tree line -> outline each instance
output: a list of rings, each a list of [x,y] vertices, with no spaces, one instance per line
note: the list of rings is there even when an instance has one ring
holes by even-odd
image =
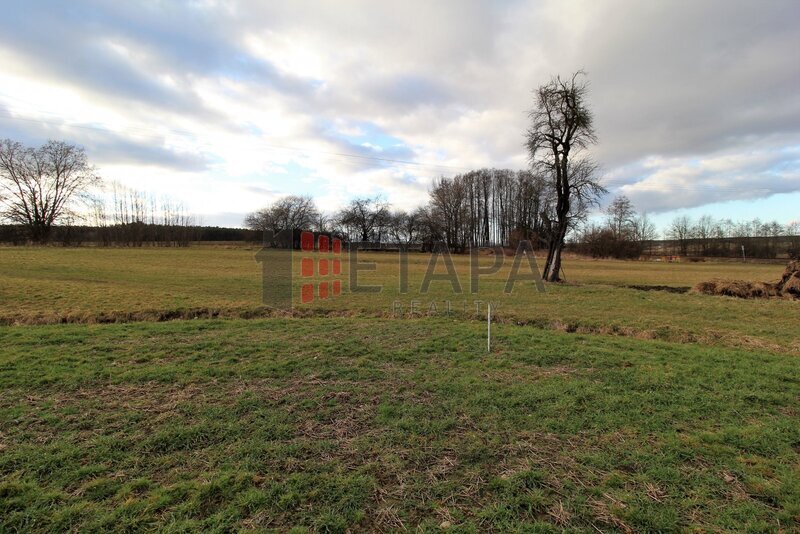
[[[774,258],[780,256],[797,257],[800,253],[800,223],[794,222],[783,225],[776,221],[762,221],[758,219],[735,221],[729,218],[717,219],[709,215],[703,215],[696,219],[683,215],[675,217],[661,235],[646,214],[639,214],[629,199],[623,195],[615,198],[606,209],[604,221],[585,225],[572,236],[570,247],[577,252],[595,257],[633,258],[645,255],[667,255],[713,257],[741,257],[743,246],[745,257]]]
[[[183,204],[166,197],[157,197],[144,191],[129,188],[115,182],[111,186],[110,195],[92,199],[90,206],[90,218],[96,231],[96,243],[106,246],[121,246],[140,247],[146,244],[158,246],[188,246],[191,241],[195,240],[197,235],[195,218],[186,209]]]
[[[329,233],[349,242],[360,242],[375,248],[406,246],[429,252],[437,243],[445,244],[451,252],[464,252],[473,247],[501,246],[515,248],[523,238],[539,250],[548,247],[550,224],[548,220],[555,199],[547,187],[546,179],[529,171],[483,169],[436,180],[430,189],[428,203],[412,211],[398,210],[379,197],[355,197],[342,209],[330,214],[323,213],[310,196],[285,196],[265,208],[247,215],[245,225],[257,235],[268,229],[276,233],[287,228]],[[568,247],[577,253],[602,258],[637,258],[643,255],[695,255],[728,257],[740,255],[743,244],[751,257],[770,258],[785,254],[792,256],[800,253],[800,225],[794,223],[783,225],[776,222],[716,220],[708,216],[701,217],[696,221],[684,216],[677,217],[662,235],[646,213],[638,213],[632,202],[625,196],[617,196],[604,211],[602,221],[588,221],[586,211],[575,214]]]
[[[654,245],[659,236],[654,224],[646,214],[638,214],[632,203],[625,195],[615,197],[604,212],[605,218],[601,223],[594,222],[583,225],[572,238],[571,247],[579,253],[595,257],[634,258],[638,257],[645,253],[652,254],[654,250]]]
[[[665,232],[666,242],[662,244],[663,249],[673,254],[718,257],[744,257],[774,258],[785,255],[791,258],[800,257],[800,222],[796,221],[784,225],[776,221],[762,221],[757,218],[751,220],[735,221],[729,218],[717,219],[707,214],[696,219],[686,216],[679,216],[675,218]]]
[[[348,241],[357,241],[378,244],[417,244],[428,250],[436,243],[443,243],[456,252],[464,252],[468,247],[500,245],[526,238],[544,243],[546,232],[546,215],[553,203],[544,177],[528,171],[515,171],[504,169],[481,169],[450,177],[440,177],[433,182],[427,204],[411,211],[394,209],[379,197],[361,197],[353,199],[342,209],[330,215],[322,214],[310,196],[286,196],[270,206],[247,215],[245,225],[250,229],[259,231],[289,228],[311,229],[322,232],[331,232]]]

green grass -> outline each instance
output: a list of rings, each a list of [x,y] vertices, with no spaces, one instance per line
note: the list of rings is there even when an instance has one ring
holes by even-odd
[[[380,294],[351,293],[299,308],[294,317],[242,318],[263,316],[259,268],[252,250],[195,247],[187,250],[0,248],[0,325],[0,350],[0,531],[255,530],[342,532],[347,530],[570,531],[800,531],[800,335],[797,301],[759,301],[631,289],[630,285],[688,286],[715,277],[767,280],[778,278],[781,266],[726,263],[682,264],[571,260],[564,265],[569,282],[537,293],[530,282],[504,295],[505,270],[481,282],[479,294],[454,295],[447,283],[434,283],[426,295],[419,292],[428,256],[411,255],[409,294],[397,295],[397,259],[391,254],[364,255],[378,267],[362,281],[385,286]],[[474,300],[493,301],[496,317],[493,351],[486,354],[483,309],[476,313]],[[468,258],[454,258],[463,284],[468,284]],[[213,313],[227,319],[156,321]],[[413,299],[422,313],[407,313]],[[448,299],[455,311],[444,314]]]
[[[410,319],[311,318],[15,327],[0,328],[0,530],[164,529],[168,531],[291,528],[330,531],[452,526],[461,530],[702,530],[771,531],[800,529],[800,428],[797,407],[800,396],[800,359],[768,353],[593,335],[571,334],[510,325],[497,325],[494,351],[486,354],[482,323],[438,318]]]

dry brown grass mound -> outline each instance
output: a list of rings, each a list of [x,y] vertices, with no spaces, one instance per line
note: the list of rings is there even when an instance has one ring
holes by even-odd
[[[796,298],[800,298],[800,260],[796,260],[789,262],[782,276],[781,280],[778,284],[783,295],[790,295]]]
[[[755,298],[783,297],[800,299],[800,261],[791,261],[787,266],[780,280],[776,283],[735,280],[715,279],[705,282],[701,282],[694,286],[693,292],[704,294],[729,296],[748,299]]]

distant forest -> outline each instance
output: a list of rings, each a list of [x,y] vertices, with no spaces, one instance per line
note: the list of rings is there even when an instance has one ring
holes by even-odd
[[[54,227],[49,243],[54,246],[81,246],[85,245],[138,247],[149,246],[188,246],[193,243],[204,242],[243,242],[256,243],[262,241],[262,234],[247,229],[210,226],[185,226],[179,227],[145,223],[131,223],[124,225],[116,225],[105,227],[82,225]],[[0,243],[16,245],[27,245],[30,241],[25,227],[18,225],[0,225]]]

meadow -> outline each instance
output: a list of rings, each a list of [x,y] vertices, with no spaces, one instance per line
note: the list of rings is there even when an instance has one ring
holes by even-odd
[[[497,320],[567,331],[594,332],[682,342],[698,342],[779,351],[800,354],[797,303],[778,300],[752,301],[659,291],[643,291],[629,286],[669,286],[683,289],[716,277],[771,281],[780,278],[783,265],[752,263],[671,263],[569,259],[564,262],[567,284],[549,285],[545,293],[538,293],[532,283],[517,282],[511,295],[503,292],[513,261],[507,257],[502,269],[490,277],[480,277],[477,295],[470,293],[469,256],[455,255],[451,258],[463,291],[456,293],[447,281],[433,281],[425,294],[420,289],[431,258],[426,254],[409,254],[408,293],[399,294],[398,256],[390,253],[360,253],[358,261],[375,264],[375,271],[360,271],[359,284],[383,286],[380,293],[349,293],[348,262],[343,262],[343,297],[296,305],[298,314],[309,316],[344,315],[368,316],[409,315],[414,300],[416,315],[443,315],[449,301],[451,313],[465,319],[484,317],[486,302],[493,302]],[[119,322],[139,319],[156,320],[185,317],[249,318],[274,315],[261,304],[261,266],[256,260],[257,248],[221,247],[114,249],[72,248],[21,248],[0,248],[0,324],[37,324]],[[480,257],[480,266],[487,269],[495,260],[490,257]],[[446,273],[441,258],[436,265],[436,274]],[[294,280],[298,292],[303,279]]]
[[[0,248],[0,531],[129,530],[254,530],[343,532],[348,530],[561,531],[722,531],[791,532],[800,528],[800,307],[789,300],[746,300],[630,287],[657,286],[684,288],[715,277],[767,280],[779,278],[782,266],[769,264],[620,262],[571,259],[564,266],[568,282],[537,292],[532,282],[520,283],[509,296],[503,292],[509,265],[481,282],[477,295],[467,292],[469,258],[456,255],[454,265],[466,292],[455,295],[448,282],[435,281],[426,294],[419,291],[430,257],[412,253],[409,264],[409,293],[398,294],[397,256],[385,253],[364,254],[360,260],[377,264],[362,283],[383,285],[381,293],[348,292],[346,263],[343,295],[298,306],[293,313],[276,313],[261,306],[261,270],[252,248],[196,247],[183,249]],[[492,351],[486,352],[485,302],[495,307]]]

